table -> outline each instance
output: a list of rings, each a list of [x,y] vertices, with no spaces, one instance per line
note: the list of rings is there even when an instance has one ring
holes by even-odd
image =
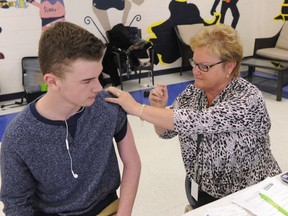
[[[266,69],[273,70],[277,71],[277,88],[276,99],[277,101],[281,101],[282,99],[282,89],[284,85],[283,81],[284,73],[287,72],[288,74],[288,62],[273,61],[273,60],[262,59],[251,57],[246,57],[248,58],[244,58],[241,63],[244,66],[248,66],[248,81],[252,82],[253,71],[254,73],[255,71],[255,67],[262,68]]]
[[[223,198],[210,203],[195,209],[182,215],[183,216],[203,216],[208,209],[210,209],[222,207],[227,206],[233,203],[232,201],[235,196],[240,195],[240,194],[245,192],[253,187],[255,187],[258,185],[256,184],[249,187],[235,193],[229,195]],[[284,173],[284,172],[272,178],[274,178],[278,181],[282,181],[280,175]],[[249,212],[246,210],[249,216],[252,216],[253,214]]]

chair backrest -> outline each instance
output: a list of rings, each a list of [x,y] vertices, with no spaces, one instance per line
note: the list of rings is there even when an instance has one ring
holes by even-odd
[[[28,103],[30,102],[44,93],[45,93],[45,90],[43,90],[43,86],[44,82],[42,73],[40,67],[39,63],[38,58],[37,56],[31,56],[27,57],[23,57],[21,61],[22,67],[22,82],[25,94],[26,99]]]
[[[22,60],[22,74],[23,78],[22,80],[23,86],[25,91],[29,93],[40,91],[41,91],[40,85],[43,83],[43,76],[41,72],[38,60],[38,57],[30,56],[32,57],[23,57]]]
[[[276,46],[274,47],[286,50],[288,50],[288,21],[285,21],[283,25],[278,39],[277,38]]]
[[[176,26],[179,33],[179,35],[184,43],[188,45],[190,44],[190,39],[200,30],[204,27],[204,24],[202,23],[199,23],[195,24],[190,24],[178,25]]]

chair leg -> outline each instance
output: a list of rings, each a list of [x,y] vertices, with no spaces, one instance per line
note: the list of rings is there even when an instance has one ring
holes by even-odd
[[[182,61],[180,71],[180,76],[182,76],[183,68],[184,63],[182,59]]]
[[[152,84],[154,87],[154,70],[151,70],[151,72]]]
[[[186,175],[185,180],[185,188],[186,196],[192,209],[194,209],[198,207],[198,205],[197,201],[193,198],[191,193],[192,189],[192,185],[188,177]]]
[[[139,70],[138,78],[139,78],[138,82],[140,85],[141,81],[141,70]]]
[[[187,205],[184,210],[184,213],[186,213],[193,210],[192,206],[191,205]]]
[[[255,72],[255,67],[253,66],[248,66],[248,73],[247,80],[250,82],[252,82],[253,73]]]
[[[123,90],[123,85],[122,72],[120,68],[120,78],[121,90]]]

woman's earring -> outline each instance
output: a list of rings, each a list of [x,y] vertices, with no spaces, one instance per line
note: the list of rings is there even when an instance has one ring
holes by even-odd
[[[229,79],[230,75],[228,72],[226,77],[228,78],[226,79]]]

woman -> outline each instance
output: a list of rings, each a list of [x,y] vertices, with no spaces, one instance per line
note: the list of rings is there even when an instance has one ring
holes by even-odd
[[[192,182],[193,187],[199,185],[199,205],[205,204],[256,183],[269,176],[273,176],[281,172],[281,171],[271,152],[268,134],[271,126],[269,116],[261,93],[254,85],[239,77],[241,60],[243,55],[243,49],[236,31],[231,26],[224,25],[205,27],[191,39],[190,45],[194,53],[191,62],[195,83],[187,86],[185,90],[176,98],[170,109],[165,109],[168,99],[167,86],[159,85],[151,90],[149,98],[151,106],[141,105],[134,100],[129,94],[112,87],[107,89],[119,98],[108,98],[108,101],[120,104],[129,114],[137,116],[144,120],[154,124],[156,133],[163,138],[171,138],[178,135],[181,146],[182,155],[187,175]]]

